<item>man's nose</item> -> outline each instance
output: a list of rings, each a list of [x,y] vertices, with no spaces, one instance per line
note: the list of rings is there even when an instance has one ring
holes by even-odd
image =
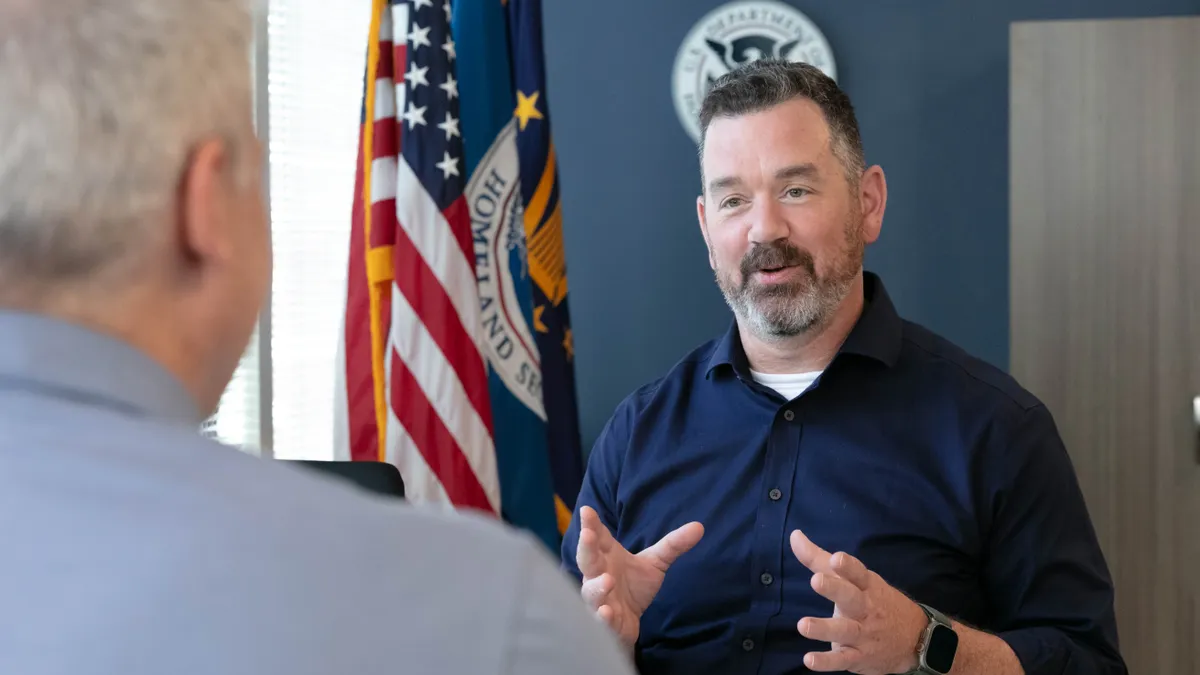
[[[789,234],[789,228],[778,203],[774,200],[760,200],[755,204],[754,209],[750,215],[751,223],[748,234],[750,244],[765,244],[787,238]]]

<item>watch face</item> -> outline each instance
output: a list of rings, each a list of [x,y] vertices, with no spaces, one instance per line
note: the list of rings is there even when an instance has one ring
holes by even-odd
[[[952,668],[958,644],[958,635],[951,629],[941,625],[934,626],[925,655],[925,660],[928,667],[940,673],[948,673]]]

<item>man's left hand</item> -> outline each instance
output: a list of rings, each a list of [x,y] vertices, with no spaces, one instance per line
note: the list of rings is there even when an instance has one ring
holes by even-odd
[[[847,671],[861,675],[888,675],[911,672],[917,665],[917,645],[928,621],[923,609],[852,556],[844,552],[830,554],[812,542],[798,529],[790,537],[790,544],[797,559],[813,572],[811,584],[814,590],[835,604],[833,616],[829,618],[805,617],[798,622],[798,632],[811,639],[831,643],[831,651],[807,653],[803,662],[811,671]]]

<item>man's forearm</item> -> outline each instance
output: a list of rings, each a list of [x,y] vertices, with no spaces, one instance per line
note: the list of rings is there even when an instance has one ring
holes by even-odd
[[[994,635],[971,628],[954,620],[954,627],[959,639],[959,643],[951,675],[1024,675],[1024,671],[1014,651],[1004,640]]]

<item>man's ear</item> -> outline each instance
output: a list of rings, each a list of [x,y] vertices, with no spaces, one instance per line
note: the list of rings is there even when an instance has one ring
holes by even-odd
[[[697,197],[697,216],[699,224],[708,252],[710,266],[714,271],[716,268],[716,264],[707,228],[707,224],[705,206],[705,196],[702,194]]]
[[[179,240],[184,256],[197,262],[229,259],[234,253],[235,244],[228,228],[231,222],[231,204],[235,164],[227,141],[213,138],[203,141],[193,149],[184,171],[179,189]]]
[[[876,241],[880,234],[887,201],[887,190],[886,179],[882,168],[876,165],[869,168],[864,172],[860,184],[859,198],[863,222],[863,231],[864,243],[872,243]]]

